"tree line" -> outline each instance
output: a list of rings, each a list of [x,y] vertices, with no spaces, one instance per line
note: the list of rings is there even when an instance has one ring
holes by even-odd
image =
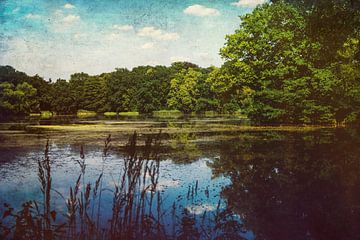
[[[359,4],[355,1],[347,0],[291,1],[273,1],[257,7],[250,13],[240,17],[240,26],[234,33],[227,36],[225,44],[220,50],[220,54],[224,61],[223,66],[203,68],[188,62],[176,62],[169,66],[141,66],[131,69],[119,68],[112,72],[93,76],[85,73],[74,73],[68,81],[59,78],[56,82],[46,81],[37,75],[29,76],[9,66],[0,66],[0,111],[2,116],[24,115],[31,112],[52,111],[61,114],[75,114],[79,109],[100,112],[109,112],[137,111],[141,113],[150,113],[156,110],[179,110],[185,113],[212,111],[220,113],[232,113],[239,111],[248,116],[253,122],[270,124],[279,123],[316,124],[360,122],[360,68],[359,64],[360,48],[360,21]]]
[[[74,114],[79,110],[85,110],[99,112],[116,112],[137,111],[141,113],[150,113],[156,110],[175,109],[188,113],[193,112],[200,112],[213,109],[213,97],[209,91],[205,81],[212,68],[202,68],[194,64],[186,62],[176,62],[169,66],[144,66],[136,67],[131,70],[124,68],[119,68],[112,72],[94,76],[84,73],[78,73],[72,74],[69,81],[60,78],[54,82],[45,80],[38,76],[28,76],[24,73],[17,71],[10,66],[0,66],[0,95],[1,103],[0,107],[2,115],[22,115],[42,111],[51,111],[60,114]]]

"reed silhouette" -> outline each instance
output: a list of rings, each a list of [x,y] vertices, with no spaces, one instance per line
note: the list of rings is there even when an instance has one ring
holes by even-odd
[[[112,176],[115,181],[113,189],[108,189],[103,186],[105,160],[109,156],[111,148],[111,134],[105,139],[102,156],[102,168],[97,178],[92,185],[88,180],[86,174],[86,158],[83,147],[80,148],[80,158],[76,161],[80,168],[80,173],[74,185],[69,187],[69,191],[67,196],[54,189],[52,183],[52,177],[49,140],[46,144],[43,158],[38,161],[38,176],[43,202],[31,201],[26,201],[18,212],[9,204],[4,205],[5,210],[0,225],[0,239],[43,239],[47,240],[54,239],[242,239],[244,231],[241,222],[230,209],[221,206],[221,198],[216,209],[212,211],[205,211],[200,215],[193,212],[180,204],[178,200],[174,201],[170,209],[164,209],[164,197],[158,188],[159,182],[161,161],[159,155],[161,133],[155,136],[147,137],[144,146],[137,146],[138,136],[136,132],[130,137],[125,149],[124,164],[117,177]],[[104,191],[110,191],[112,195],[111,217],[105,223],[102,216],[104,202],[102,198]],[[197,179],[193,185],[189,186],[187,195],[183,198],[195,200],[200,190]],[[52,204],[51,198],[62,198],[66,204],[66,212],[58,212]],[[209,189],[205,188],[204,193],[209,199]],[[62,218],[57,216],[66,216]]]

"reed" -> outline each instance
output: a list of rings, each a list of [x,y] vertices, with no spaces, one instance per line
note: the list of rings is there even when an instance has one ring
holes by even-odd
[[[219,237],[226,239],[241,239],[242,226],[231,210],[223,209],[220,199],[214,212],[205,212],[201,215],[195,214],[176,200],[169,209],[164,209],[164,199],[162,194],[158,189],[161,165],[159,154],[161,143],[161,132],[153,138],[149,137],[145,141],[145,146],[138,147],[138,136],[135,131],[130,137],[125,149],[124,163],[117,176],[113,176],[114,182],[113,189],[103,189],[104,167],[111,150],[111,134],[105,139],[102,156],[102,168],[96,180],[92,183],[87,179],[86,170],[86,156],[83,145],[80,149],[80,155],[76,162],[80,169],[78,177],[73,186],[70,186],[68,196],[64,196],[52,187],[52,175],[51,161],[49,155],[50,148],[49,141],[46,142],[44,157],[38,161],[38,179],[42,195],[43,202],[28,201],[23,204],[20,211],[16,211],[8,204],[4,205],[4,214],[0,224],[0,239],[42,239],[46,240],[55,239],[215,239]],[[111,191],[112,199],[111,216],[107,222],[103,222],[102,209],[102,193],[107,190]],[[189,188],[185,199],[194,203],[201,191],[209,198],[209,189],[201,190],[197,179]],[[51,205],[51,199],[58,195],[66,201],[66,213],[57,213]],[[66,216],[65,219],[58,218],[59,214]],[[54,192],[58,194],[53,196]]]

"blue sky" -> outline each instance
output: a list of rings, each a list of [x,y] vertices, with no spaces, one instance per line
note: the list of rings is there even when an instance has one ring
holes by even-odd
[[[10,65],[31,75],[38,74],[46,78],[68,78],[73,72],[86,72],[90,74],[96,74],[113,71],[116,67],[125,67],[130,68],[140,65],[169,65],[175,61],[191,61],[201,66],[220,65],[222,61],[218,54],[219,50],[223,45],[225,35],[233,32],[238,26],[240,22],[238,16],[250,12],[257,4],[261,4],[265,0],[197,0],[89,0],[66,1],[44,0],[0,0],[0,65]]]

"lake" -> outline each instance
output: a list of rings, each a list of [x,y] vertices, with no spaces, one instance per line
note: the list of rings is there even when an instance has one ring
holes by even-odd
[[[35,119],[14,123],[0,123],[0,170],[1,178],[0,191],[1,237],[31,236],[51,233],[52,238],[101,238],[106,239],[115,237],[148,239],[360,239],[360,129],[342,127],[252,126],[243,119],[228,117],[176,118],[172,119],[139,117],[111,119],[80,119],[70,117],[44,120]],[[21,231],[14,234],[14,225]],[[24,221],[16,224],[15,218]],[[29,217],[35,221],[30,224]],[[47,190],[51,178],[48,196]]]

